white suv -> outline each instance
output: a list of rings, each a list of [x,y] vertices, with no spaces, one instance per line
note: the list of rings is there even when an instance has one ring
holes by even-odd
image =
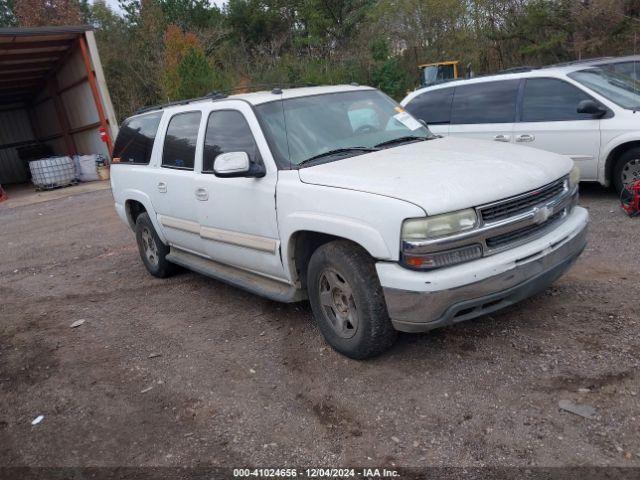
[[[381,352],[391,345],[397,331],[419,332],[465,320],[506,307],[545,288],[569,267],[586,245],[587,210],[577,206],[578,174],[569,158],[529,148],[463,139],[439,138],[381,92],[368,87],[338,86],[220,96],[152,109],[124,121],[116,142],[111,177],[116,210],[135,232],[142,261],[152,276],[167,277],[177,264],[278,301],[293,302],[309,299],[321,333],[333,348],[353,358],[364,358]]]
[[[640,177],[640,83],[628,76],[582,63],[577,64],[518,71],[448,83],[417,90],[408,95],[401,103],[413,115],[427,123],[434,133],[467,137],[528,145],[568,156],[579,166],[582,180],[599,182],[606,186],[612,182],[618,191],[625,185]]]

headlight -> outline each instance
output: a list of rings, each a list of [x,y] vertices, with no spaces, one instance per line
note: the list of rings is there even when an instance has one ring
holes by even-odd
[[[573,188],[579,184],[580,178],[580,170],[578,166],[574,165],[569,175],[569,187],[572,191]]]
[[[407,241],[417,241],[436,238],[461,232],[472,229],[476,225],[477,219],[475,210],[471,209],[456,212],[417,219],[409,219],[404,222],[402,228],[402,240]]]

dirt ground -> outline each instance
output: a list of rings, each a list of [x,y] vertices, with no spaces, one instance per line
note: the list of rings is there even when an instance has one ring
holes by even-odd
[[[403,335],[389,354],[361,363],[336,354],[322,341],[306,304],[286,305],[268,301],[197,274],[185,272],[164,281],[148,276],[138,256],[133,235],[115,215],[110,191],[98,191],[16,208],[0,207],[0,465],[57,466],[329,466],[515,465],[520,466],[603,465],[640,466],[640,257],[638,250],[640,219],[629,219],[620,211],[614,194],[599,187],[584,186],[581,201],[591,212],[590,245],[574,267],[548,291],[500,313],[423,335]],[[590,420],[558,409],[561,399],[594,407],[597,417]],[[45,417],[38,425],[30,424],[39,414]],[[69,326],[80,319],[86,322],[75,329]]]

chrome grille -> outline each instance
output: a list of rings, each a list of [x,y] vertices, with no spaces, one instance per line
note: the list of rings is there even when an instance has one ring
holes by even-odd
[[[475,228],[445,237],[415,241],[402,240],[402,256],[433,255],[452,251],[476,244],[482,248],[482,256],[489,256],[518,246],[544,235],[563,221],[577,203],[578,199],[578,186],[570,186],[568,176],[539,188],[520,195],[476,207],[479,222]]]
[[[562,194],[565,190],[565,181],[562,179],[525,194],[480,208],[480,212],[482,219],[485,223],[499,221],[529,210],[533,207],[547,202]]]
[[[561,218],[565,215],[565,209],[548,218],[547,221],[540,224],[535,224],[497,236],[488,238],[486,240],[486,244],[488,248],[493,249],[499,248],[506,245],[509,245],[520,240],[522,240],[550,227],[553,223]]]

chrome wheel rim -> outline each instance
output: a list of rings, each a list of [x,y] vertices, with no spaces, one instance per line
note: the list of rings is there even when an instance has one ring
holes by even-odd
[[[321,273],[318,287],[320,302],[324,312],[325,316],[329,321],[330,326],[339,337],[347,339],[352,337],[356,334],[358,326],[358,315],[354,299],[352,290],[346,279],[333,269],[325,269]]]
[[[640,157],[629,161],[623,166],[621,174],[621,179],[624,186],[626,187],[630,185],[637,180],[640,180]]]
[[[147,259],[152,266],[157,266],[159,261],[157,249],[157,246],[149,229],[145,227],[142,231],[142,240],[144,253]]]

